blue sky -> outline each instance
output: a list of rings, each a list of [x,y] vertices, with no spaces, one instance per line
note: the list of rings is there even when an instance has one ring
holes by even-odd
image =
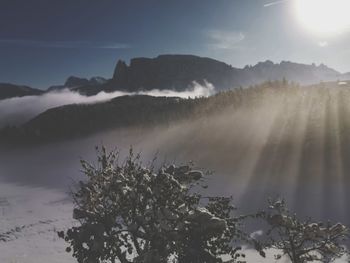
[[[350,55],[347,36],[335,39],[326,39],[309,35],[300,28],[293,13],[292,0],[286,1],[252,0],[124,0],[5,0],[0,0],[0,82],[8,82],[24,84],[39,88],[46,88],[51,85],[63,83],[69,75],[88,77],[98,75],[111,78],[117,60],[141,56],[151,57],[166,53],[193,54],[215,58],[237,67],[241,67],[269,59],[276,62],[287,60],[305,63],[324,63],[341,71],[350,71]]]

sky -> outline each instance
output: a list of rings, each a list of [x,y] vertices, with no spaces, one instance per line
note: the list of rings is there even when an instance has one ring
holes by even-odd
[[[255,64],[260,61],[271,60],[275,62],[286,60],[303,63],[323,63],[342,72],[350,71],[350,50],[348,46],[350,35],[345,32],[334,36],[312,34],[302,26],[295,13],[294,0],[281,1],[265,0],[151,0],[138,1],[104,0],[0,0],[0,82],[8,82],[27,85],[37,88],[45,89],[52,85],[62,84],[69,75],[83,77],[100,76],[110,78],[118,59],[128,60],[134,57],[154,57],[160,54],[192,54],[217,59],[237,67]]]

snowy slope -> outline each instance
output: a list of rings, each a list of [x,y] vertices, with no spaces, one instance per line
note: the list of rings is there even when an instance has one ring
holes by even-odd
[[[65,244],[63,240],[58,239],[56,231],[64,229],[72,225],[71,215],[72,205],[65,193],[60,192],[50,189],[25,187],[6,183],[0,183],[0,263],[62,263],[75,262],[71,256],[65,252]],[[45,195],[45,200],[41,199]]]

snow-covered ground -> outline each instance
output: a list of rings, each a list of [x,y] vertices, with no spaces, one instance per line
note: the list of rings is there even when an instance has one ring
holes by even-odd
[[[72,204],[65,193],[50,189],[28,187],[5,183],[0,183],[0,263],[62,263],[75,262],[71,255],[65,252],[65,242],[57,237],[56,231],[64,229],[72,225]]]
[[[65,242],[57,237],[56,232],[67,228],[74,224],[72,217],[72,204],[66,193],[53,189],[29,187],[30,186],[21,186],[10,183],[5,183],[0,181],[0,263],[69,263],[76,262],[71,255],[65,252]],[[260,257],[253,251],[247,251],[249,262],[272,262],[272,258],[265,260]]]
[[[106,145],[118,145],[123,151],[120,160],[123,160],[126,150],[133,142],[136,150],[142,152],[146,162],[152,158],[157,149],[163,150],[162,154],[169,160],[174,160],[172,156],[178,156],[177,163],[187,160],[199,160],[199,166],[217,170],[216,177],[209,178],[208,182],[214,192],[229,193],[234,192],[239,199],[239,188],[242,188],[238,176],[219,177],[227,171],[236,171],[230,159],[223,159],[230,163],[225,169],[225,163],[220,162],[216,163],[214,154],[219,150],[212,151],[212,155],[199,146],[206,141],[210,141],[209,134],[196,144],[184,147],[185,138],[182,142],[175,138],[183,138],[191,134],[193,128],[180,125],[166,130],[160,129],[156,132],[151,132],[125,130],[108,133],[102,136],[97,136],[63,144],[55,144],[28,149],[0,152],[0,263],[67,263],[76,262],[71,255],[65,252],[66,243],[57,237],[56,231],[63,230],[73,225],[72,212],[73,206],[66,192],[73,182],[82,178],[79,165],[79,158],[94,162],[95,158],[94,145],[98,145],[102,142]],[[262,259],[253,249],[246,252],[248,262],[260,263],[283,262],[282,260],[276,261],[270,252],[268,259]],[[187,153],[180,149],[189,149]],[[219,144],[221,148],[225,148],[223,144]],[[217,157],[217,161],[224,160]],[[191,149],[197,150],[191,153]],[[226,156],[222,152],[220,156]],[[349,262],[345,260],[337,262]]]
[[[11,183],[5,183],[0,181],[0,263],[69,263],[76,262],[71,255],[65,252],[66,245],[64,241],[58,238],[56,232],[67,228],[73,225],[72,214],[72,210],[73,206],[66,193],[53,189],[26,186],[22,186]],[[266,259],[261,258],[254,250],[245,250],[247,262],[261,263],[282,262],[289,262],[285,260],[276,261],[273,257],[273,253],[269,253]],[[344,260],[337,263],[348,262]]]

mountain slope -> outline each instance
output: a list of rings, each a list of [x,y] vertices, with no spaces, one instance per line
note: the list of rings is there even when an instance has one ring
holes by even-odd
[[[236,89],[218,94],[207,98],[203,97],[194,99],[183,99],[175,97],[154,97],[145,95],[127,96],[118,97],[106,102],[91,104],[73,104],[50,109],[40,114],[28,122],[18,127],[8,127],[0,130],[0,141],[7,143],[33,142],[33,143],[79,137],[94,133],[111,129],[135,126],[143,126],[154,127],[158,125],[170,124],[180,120],[185,120],[201,118],[220,111],[226,107],[238,107],[241,105],[249,105],[253,107],[255,103],[255,95],[261,87],[261,89],[296,87],[279,82],[269,83],[255,89]]]
[[[207,81],[215,86],[218,91],[244,86],[256,85],[269,80],[273,81],[285,79],[305,85],[316,84],[323,81],[335,81],[338,79],[348,79],[349,76],[341,73],[322,64],[318,66],[314,64],[309,65],[284,61],[280,63],[274,63],[268,60],[264,62],[260,62],[253,66],[247,66],[243,68],[235,68],[223,62],[209,58],[190,55],[161,55],[154,58],[139,57],[131,59],[129,66],[122,60],[118,61],[114,71],[113,77],[109,80],[93,78],[89,80],[83,78],[69,77],[64,85],[57,87],[52,87],[48,90],[56,90],[60,88],[68,88],[88,96],[94,95],[101,91],[105,91],[109,92],[119,90],[131,92],[144,91],[157,89],[162,90],[166,89],[171,90],[182,91],[187,89],[192,85],[193,81],[203,84]]]
[[[136,58],[132,59],[128,67],[123,61],[118,61],[112,80],[109,84],[116,89],[125,89],[129,91],[160,89],[185,90],[194,81],[201,83],[206,80],[218,87],[220,89],[229,89],[233,80],[235,69],[224,63],[213,59],[200,57],[189,55],[162,55],[155,58]]]
[[[260,62],[253,66],[247,66],[243,68],[235,68],[225,63],[209,58],[190,55],[161,55],[154,58],[133,58],[128,66],[124,61],[119,60],[115,68],[114,73],[112,78],[108,80],[100,77],[96,77],[89,79],[76,77],[72,76],[68,78],[64,85],[50,87],[46,92],[61,90],[65,88],[75,91],[87,96],[95,95],[102,91],[110,92],[118,90],[132,92],[152,90],[156,89],[161,90],[173,90],[182,91],[187,89],[192,85],[193,81],[203,84],[207,81],[215,86],[218,91],[226,90],[242,86],[245,87],[252,85],[256,85],[269,80],[273,81],[285,79],[305,85],[316,84],[322,82],[349,79],[350,74],[343,74],[322,64],[318,66],[314,64],[310,65],[296,63],[285,61],[278,63],[274,63],[271,61]],[[0,99],[16,96],[33,95],[41,94],[41,91],[22,86],[16,86],[10,87],[10,84],[1,84],[6,86],[6,90],[0,86]]]
[[[43,93],[43,91],[41,90],[31,88],[27,86],[16,85],[7,83],[0,83],[0,100],[15,97],[20,97],[32,95],[39,95]]]
[[[101,86],[107,82],[107,80],[101,77],[93,77],[89,79],[85,78],[81,78],[73,76],[69,76],[63,85],[53,86],[49,87],[46,92],[59,91],[65,89],[69,89],[73,91],[77,91],[85,95],[92,95],[96,94],[102,90]]]
[[[264,61],[266,62],[261,62],[251,67],[245,67],[243,70],[248,78],[248,82],[252,83],[249,85],[262,82],[268,80],[280,80],[283,78],[288,79],[286,80],[297,82],[303,85],[317,84],[323,81],[335,81],[342,78],[342,74],[337,71],[326,66],[322,64],[316,66],[315,64],[309,65],[284,61],[275,64],[271,61]]]
[[[173,120],[179,120],[192,112],[194,107],[199,100],[183,99],[172,97],[154,97],[142,95],[136,96],[124,96],[115,98],[107,102],[92,104],[79,104],[68,105],[47,110],[33,119],[18,128],[14,127],[3,128],[0,132],[0,141],[5,141],[16,143],[16,140],[30,142],[48,141],[52,140],[83,136],[88,134],[113,128],[124,127],[135,125],[153,125]]]
[[[301,64],[285,61],[276,64],[270,61],[261,62],[253,66],[247,66],[243,69],[235,68],[227,64],[213,59],[189,55],[161,55],[155,58],[137,58],[131,59],[129,67],[124,61],[118,61],[113,77],[105,88],[110,90],[117,89],[132,91],[158,89],[166,89],[185,90],[194,81],[201,83],[205,80],[211,83],[219,90],[225,90],[242,86],[255,85],[268,80],[281,80],[285,78],[290,81],[298,82],[303,85],[314,84],[323,81],[334,81],[342,78],[342,74],[322,64],[318,66],[314,64],[310,65]]]

